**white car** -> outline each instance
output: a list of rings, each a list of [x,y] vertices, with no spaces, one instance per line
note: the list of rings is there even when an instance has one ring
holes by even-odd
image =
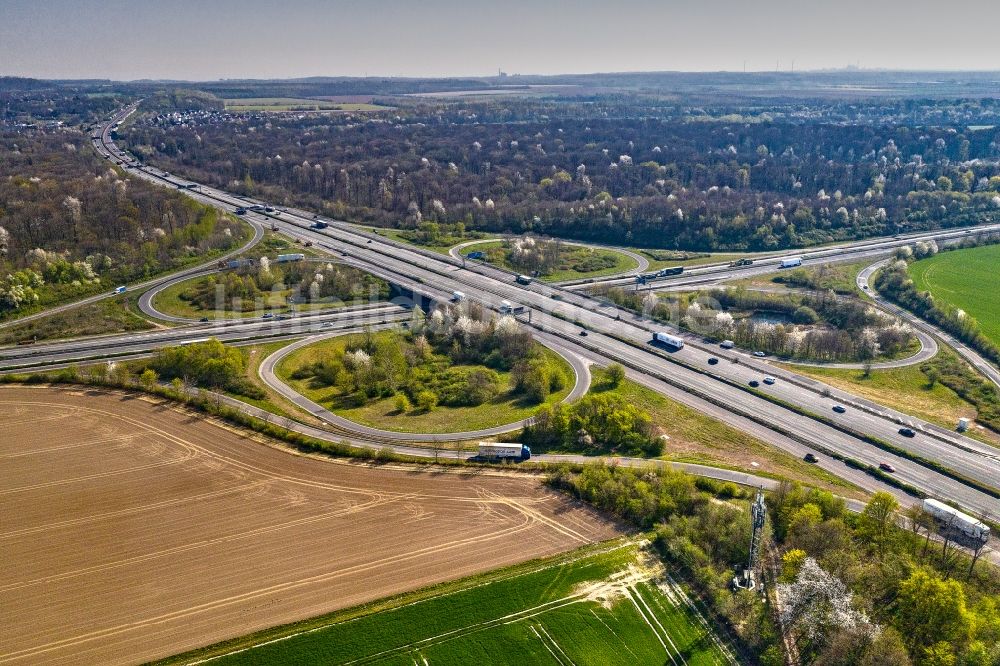
[[[762,381],[766,384],[771,385],[775,384],[776,380],[774,377],[770,376],[766,376]]]

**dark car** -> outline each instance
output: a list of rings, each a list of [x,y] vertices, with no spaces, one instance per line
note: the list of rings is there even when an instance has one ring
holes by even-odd
[[[209,321],[209,318],[207,317],[201,317],[199,321],[203,323]]]
[[[911,438],[915,436],[915,431],[910,428],[905,427],[898,430],[899,434]]]
[[[896,471],[894,467],[890,464],[886,462],[881,462],[879,465],[879,469],[885,472],[892,473]]]
[[[272,313],[266,313],[261,317],[264,319],[270,319],[274,318],[274,314]]]
[[[711,365],[715,365],[719,363],[719,359],[715,357],[710,357],[708,360],[708,364]]]
[[[841,405],[836,405],[832,408],[834,412],[841,414],[845,413],[847,411],[845,407]]]
[[[749,382],[749,386],[753,388],[756,388],[760,386],[760,382],[756,380],[752,380]]]
[[[579,334],[579,335],[584,337],[588,336],[588,332],[585,330],[581,330]]]
[[[814,463],[818,462],[818,458],[812,453],[808,453],[804,455],[804,460],[809,463]]]

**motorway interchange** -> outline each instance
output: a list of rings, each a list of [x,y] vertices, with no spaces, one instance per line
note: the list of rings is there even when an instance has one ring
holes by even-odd
[[[930,495],[955,502],[976,515],[1000,516],[1000,500],[992,490],[1000,488],[1000,451],[975,440],[859,398],[735,350],[722,350],[690,334],[683,348],[672,353],[652,346],[648,341],[661,326],[581,292],[581,285],[517,284],[510,272],[477,262],[466,262],[385,238],[352,225],[290,208],[277,212],[248,212],[243,216],[255,229],[254,244],[265,225],[293,239],[312,243],[314,249],[386,279],[413,297],[411,302],[370,305],[285,319],[188,322],[167,330],[75,340],[0,350],[0,371],[52,367],[99,358],[130,358],[148,354],[160,347],[213,337],[235,344],[248,344],[265,339],[291,339],[401,323],[413,315],[409,309],[447,300],[459,288],[467,298],[499,311],[507,305],[525,309],[518,319],[534,329],[536,338],[568,355],[599,364],[621,362],[632,379],[745,431],[796,456],[812,452],[820,466],[867,489],[886,489],[909,501],[899,490],[843,463],[845,457],[873,467],[887,462],[897,479]],[[883,257],[897,247],[921,240],[953,241],[972,233],[996,232],[1000,225],[986,225],[970,230],[931,232],[897,238],[872,240],[799,253],[806,261],[829,262]],[[110,141],[110,130],[134,110],[130,106],[114,116],[95,137],[94,146],[105,157],[128,168],[132,175],[172,187],[192,184],[152,167],[137,165]],[[757,260],[750,268],[708,264],[644,287],[695,285],[772,271],[779,258]],[[184,191],[195,199],[230,212],[262,203],[201,185]],[[361,431],[335,437],[370,446],[386,444]],[[913,455],[896,455],[871,443],[873,437]],[[175,275],[150,284],[152,293],[181,278]],[[776,383],[751,390],[748,384],[769,375]],[[717,470],[715,476],[738,480],[745,475]],[[149,315],[153,298],[147,295],[140,304]],[[429,454],[427,450],[398,445],[404,452]],[[184,279],[200,273],[205,267],[186,270]],[[326,229],[311,228],[317,218],[328,224]],[[903,427],[914,430],[913,439],[899,434]],[[606,282],[634,283],[633,278],[614,278]],[[834,406],[846,407],[844,414],[833,411]],[[710,366],[709,357],[721,360]]]

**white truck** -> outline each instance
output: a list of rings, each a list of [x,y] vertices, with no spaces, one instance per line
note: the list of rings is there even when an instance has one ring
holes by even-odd
[[[525,445],[517,443],[505,443],[479,442],[477,457],[483,460],[511,460],[524,461],[530,459],[531,455],[531,451],[529,447]]]
[[[984,544],[989,541],[990,529],[986,524],[944,503],[934,499],[924,499],[922,505],[923,510],[932,517],[943,531],[943,535],[958,541],[974,544]]]
[[[779,265],[779,268],[788,268],[802,266],[803,261],[801,257],[787,257],[782,259]]]
[[[113,293],[117,295],[118,294],[122,294],[126,292],[127,290],[126,286],[119,286],[114,289]]]
[[[276,263],[283,263],[287,262],[300,261],[304,259],[305,255],[301,253],[293,253],[289,254],[278,254],[276,258]]]
[[[684,342],[682,338],[658,331],[653,333],[653,343],[662,345],[674,350],[681,350],[684,346]]]
[[[452,302],[460,302],[465,300],[466,296],[464,292],[456,290],[452,292]]]

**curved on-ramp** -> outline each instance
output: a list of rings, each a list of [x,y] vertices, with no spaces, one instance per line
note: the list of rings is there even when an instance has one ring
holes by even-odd
[[[636,267],[619,273],[601,276],[601,280],[625,277],[644,272],[649,269],[649,261],[639,253],[619,247],[598,245],[560,239],[555,239],[562,244],[595,249],[600,249],[619,253],[628,257],[637,263]],[[463,260],[462,250],[473,245],[495,242],[503,239],[489,238],[487,239],[476,239],[457,244],[449,249],[449,255],[458,260]],[[570,280],[565,283],[574,283],[579,280]],[[555,286],[564,282],[553,282]]]
[[[897,316],[911,324],[915,329],[939,338],[951,347],[971,365],[996,385],[1000,387],[1000,371],[988,361],[971,348],[963,343],[947,332],[919,317],[910,311],[891,302],[881,296],[870,282],[871,276],[880,269],[889,263],[890,259],[883,259],[863,269],[856,278],[856,284],[885,310]]]
[[[254,232],[253,237],[244,245],[210,261],[173,273],[148,280],[129,286],[129,291],[147,290],[151,287],[155,287],[183,279],[188,279],[196,275],[211,271],[211,267],[218,263],[248,251],[258,244],[263,237],[264,231],[263,227],[260,223],[248,220],[242,220],[250,225]],[[118,295],[112,291],[99,294],[66,304],[50,308],[34,314],[28,315],[0,323],[0,328],[6,327],[38,319],[100,301]]]
[[[279,379],[275,372],[276,365],[290,354],[306,346],[345,334],[342,331],[306,338],[284,347],[271,354],[262,361],[257,371],[262,381],[297,406],[319,419],[347,431],[366,438],[391,441],[426,442],[464,441],[493,437],[522,428],[531,418],[515,422],[478,430],[448,433],[415,433],[384,430],[357,423],[336,414],[299,393]],[[562,402],[570,402],[580,399],[589,389],[591,377],[588,363],[577,355],[557,345],[546,343],[548,347],[571,365],[575,376],[574,386]]]

